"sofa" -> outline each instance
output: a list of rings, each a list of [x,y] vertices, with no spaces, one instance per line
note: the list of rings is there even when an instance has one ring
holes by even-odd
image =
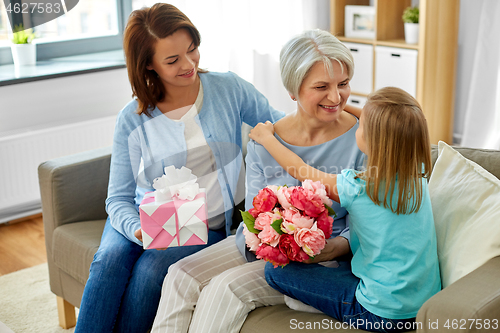
[[[55,159],[42,163],[38,168],[42,205],[50,285],[51,290],[57,297],[60,324],[64,329],[75,325],[75,307],[79,307],[90,264],[99,245],[102,231],[107,217],[104,204],[107,193],[111,148],[102,148],[95,150]],[[500,319],[500,256],[490,259],[479,267],[442,290],[426,302],[418,312],[417,321],[423,324],[414,331],[423,332],[437,332],[458,329],[462,332],[492,331],[493,326],[489,329],[476,323]],[[323,314],[315,314],[291,310],[285,305],[256,308],[251,312],[241,330],[242,333],[283,332],[302,330],[309,332],[363,332],[339,322]],[[496,177],[500,179],[500,151],[465,148],[455,148],[465,157],[481,165]],[[437,157],[437,146],[432,146],[433,164]],[[442,326],[448,321],[449,328]],[[465,319],[466,325],[460,325]],[[439,322],[440,327],[434,326]]]

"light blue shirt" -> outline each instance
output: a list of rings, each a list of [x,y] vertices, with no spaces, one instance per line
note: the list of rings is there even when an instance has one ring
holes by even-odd
[[[131,241],[143,245],[134,235],[134,231],[140,228],[138,207],[145,193],[153,190],[152,185],[154,179],[162,175],[165,166],[173,165],[178,169],[186,164],[187,153],[183,122],[176,122],[168,118],[157,108],[151,111],[151,117],[137,114],[138,102],[133,100],[118,113],[114,134],[106,208],[112,226]],[[204,92],[203,106],[195,118],[196,123],[201,127],[206,140],[214,155],[217,167],[217,177],[220,185],[224,203],[226,226],[226,231],[229,235],[238,178],[242,161],[242,144],[241,131],[242,121],[254,127],[258,122],[275,121],[281,118],[285,114],[272,108],[265,97],[250,84],[233,73],[208,73],[199,73]]]
[[[294,146],[283,141],[279,136],[275,135],[282,144],[302,158],[305,163],[325,172],[336,174],[345,169],[358,169],[362,168],[365,156],[357,147],[355,136],[359,123],[356,123],[352,128],[337,138],[315,146]],[[285,171],[267,151],[263,146],[251,140],[247,145],[246,166],[246,184],[245,209],[248,210],[253,207],[253,198],[257,195],[259,190],[269,185],[281,185],[296,186],[302,184]],[[334,221],[332,238],[340,234],[349,240],[349,234],[346,221],[346,210],[334,201],[332,207],[337,215]],[[241,223],[236,234],[236,243],[240,251],[248,261],[256,260],[254,254],[247,250],[242,232],[243,228]]]
[[[414,318],[422,304],[441,289],[441,284],[437,252],[437,244],[431,204],[426,179],[422,179],[423,197],[420,209],[417,213],[397,215],[387,208],[375,204],[366,193],[364,180],[357,178],[355,170],[344,170],[337,178],[337,183],[341,206],[348,210],[350,219],[351,247],[353,254],[351,265],[353,274],[360,279],[355,295],[360,304],[369,311],[381,317],[392,319]]]

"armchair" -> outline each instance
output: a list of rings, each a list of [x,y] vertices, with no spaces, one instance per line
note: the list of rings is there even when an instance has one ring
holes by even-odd
[[[74,306],[79,307],[84,288],[89,272],[90,264],[99,246],[102,233],[107,216],[104,203],[107,195],[111,148],[108,147],[48,161],[41,164],[38,169],[42,206],[50,286],[51,290],[57,297],[57,301],[60,327],[69,328],[75,326],[76,320]]]

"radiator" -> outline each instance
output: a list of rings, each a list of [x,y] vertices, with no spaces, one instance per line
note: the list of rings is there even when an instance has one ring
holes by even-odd
[[[20,218],[41,212],[41,204],[37,170],[39,164],[50,159],[111,145],[116,116],[65,125],[8,136],[0,138],[0,223]]]

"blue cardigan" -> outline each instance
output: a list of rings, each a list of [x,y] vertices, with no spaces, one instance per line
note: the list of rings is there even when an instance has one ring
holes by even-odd
[[[134,231],[140,228],[138,207],[145,193],[153,190],[152,185],[154,179],[162,175],[165,166],[172,165],[179,168],[185,165],[187,155],[183,122],[176,122],[168,118],[157,108],[151,111],[151,117],[137,114],[138,104],[136,100],[132,100],[118,113],[114,134],[106,208],[112,226],[132,242],[143,245],[134,235]],[[270,121],[274,122],[285,115],[272,108],[265,97],[250,84],[233,73],[199,73],[204,92],[203,106],[195,120],[202,128],[205,138],[213,153],[216,161],[218,178],[224,201],[226,225],[226,234],[230,232],[237,183],[242,161],[242,144],[241,131],[242,121],[254,127],[259,122]]]

